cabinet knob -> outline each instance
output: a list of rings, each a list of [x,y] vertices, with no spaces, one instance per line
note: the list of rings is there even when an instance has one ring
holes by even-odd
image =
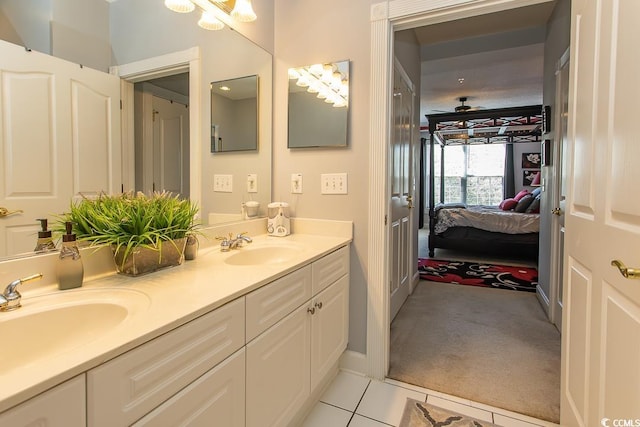
[[[307,310],[308,314],[309,312],[312,316],[315,312],[315,307],[310,307],[312,308],[308,308]]]
[[[323,305],[322,302],[316,302],[315,304],[315,308],[316,307],[319,309],[321,309]]]

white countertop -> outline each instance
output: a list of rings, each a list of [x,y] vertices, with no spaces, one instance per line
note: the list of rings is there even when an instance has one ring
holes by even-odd
[[[351,233],[334,233],[340,235],[321,235],[296,233],[283,238],[261,235],[253,237],[254,242],[242,248],[222,254],[217,245],[200,249],[197,258],[192,261],[186,261],[181,265],[138,277],[130,277],[114,274],[88,281],[81,288],[60,292],[55,284],[29,289],[26,285],[22,290],[22,308],[13,312],[1,313],[2,320],[28,313],[30,301],[35,305],[39,300],[61,292],[71,295],[104,295],[104,291],[114,290],[114,294],[130,293],[137,294],[137,305],[123,322],[111,330],[81,345],[4,372],[0,361],[0,412],[158,336],[297,269],[351,242]],[[279,246],[295,247],[295,255],[276,263],[260,265],[228,265],[225,260],[242,250],[258,248],[262,246],[274,247]],[[3,343],[2,352],[11,352],[10,343]],[[37,340],[40,338],[24,336],[24,340]]]

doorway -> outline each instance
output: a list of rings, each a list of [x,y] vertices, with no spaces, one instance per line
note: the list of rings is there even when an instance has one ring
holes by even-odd
[[[135,190],[147,193],[154,191],[168,191],[183,198],[189,198],[189,73],[181,73],[135,83],[134,107],[135,111]]]
[[[389,175],[386,149],[389,124],[388,110],[391,76],[389,65],[392,54],[389,42],[394,30],[412,28],[422,25],[427,25],[529,5],[541,3],[534,1],[506,1],[497,5],[493,2],[481,1],[470,4],[466,2],[453,2],[448,9],[425,8],[422,2],[403,3],[403,8],[393,8],[383,3],[372,6],[372,69],[379,70],[371,75],[371,137],[369,181],[370,199],[382,203],[383,199],[378,196],[381,188],[386,194],[390,194],[387,179]],[[388,208],[369,210],[369,240],[370,268],[367,275],[369,296],[367,330],[367,354],[369,365],[368,375],[380,379],[385,378],[389,360],[389,296],[388,283],[389,271],[385,261],[389,246],[385,217],[388,213]]]
[[[188,177],[189,198],[196,204],[200,205],[202,200],[201,133],[201,86],[200,53],[199,48],[195,47],[190,49],[118,66],[112,68],[112,73],[120,76],[122,80],[122,125],[123,171],[135,171],[135,103],[135,96],[134,83],[142,82],[183,73],[188,73],[189,110],[188,115],[188,138],[189,142],[188,155]],[[124,190],[134,190],[136,186],[136,178],[134,174],[123,172]]]

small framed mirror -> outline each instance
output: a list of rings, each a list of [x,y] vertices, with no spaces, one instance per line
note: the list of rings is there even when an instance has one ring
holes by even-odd
[[[252,75],[246,77],[230,79],[211,83],[211,152],[256,151],[258,147],[258,75]]]
[[[289,69],[288,114],[288,148],[317,147],[342,147],[347,146],[348,113],[349,105],[349,60],[335,62],[331,62]]]

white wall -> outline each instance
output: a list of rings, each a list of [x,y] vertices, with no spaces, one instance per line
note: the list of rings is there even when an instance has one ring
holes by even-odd
[[[370,69],[370,5],[379,0],[340,1],[336,0],[275,0],[274,86],[273,199],[291,202],[293,216],[345,220],[352,220],[354,224],[354,240],[351,253],[350,316],[349,349],[366,353],[367,284],[366,279],[367,262],[369,111]],[[288,68],[346,59],[350,59],[350,96],[348,136],[348,148],[312,148],[291,150],[287,148],[287,118]],[[320,173],[347,172],[349,194],[345,195],[320,195]],[[293,196],[290,192],[290,175],[299,172],[303,173],[303,194]]]
[[[109,3],[103,0],[32,0],[26,1],[0,0],[0,39],[92,68],[107,72],[109,68],[111,57],[109,41]]]

